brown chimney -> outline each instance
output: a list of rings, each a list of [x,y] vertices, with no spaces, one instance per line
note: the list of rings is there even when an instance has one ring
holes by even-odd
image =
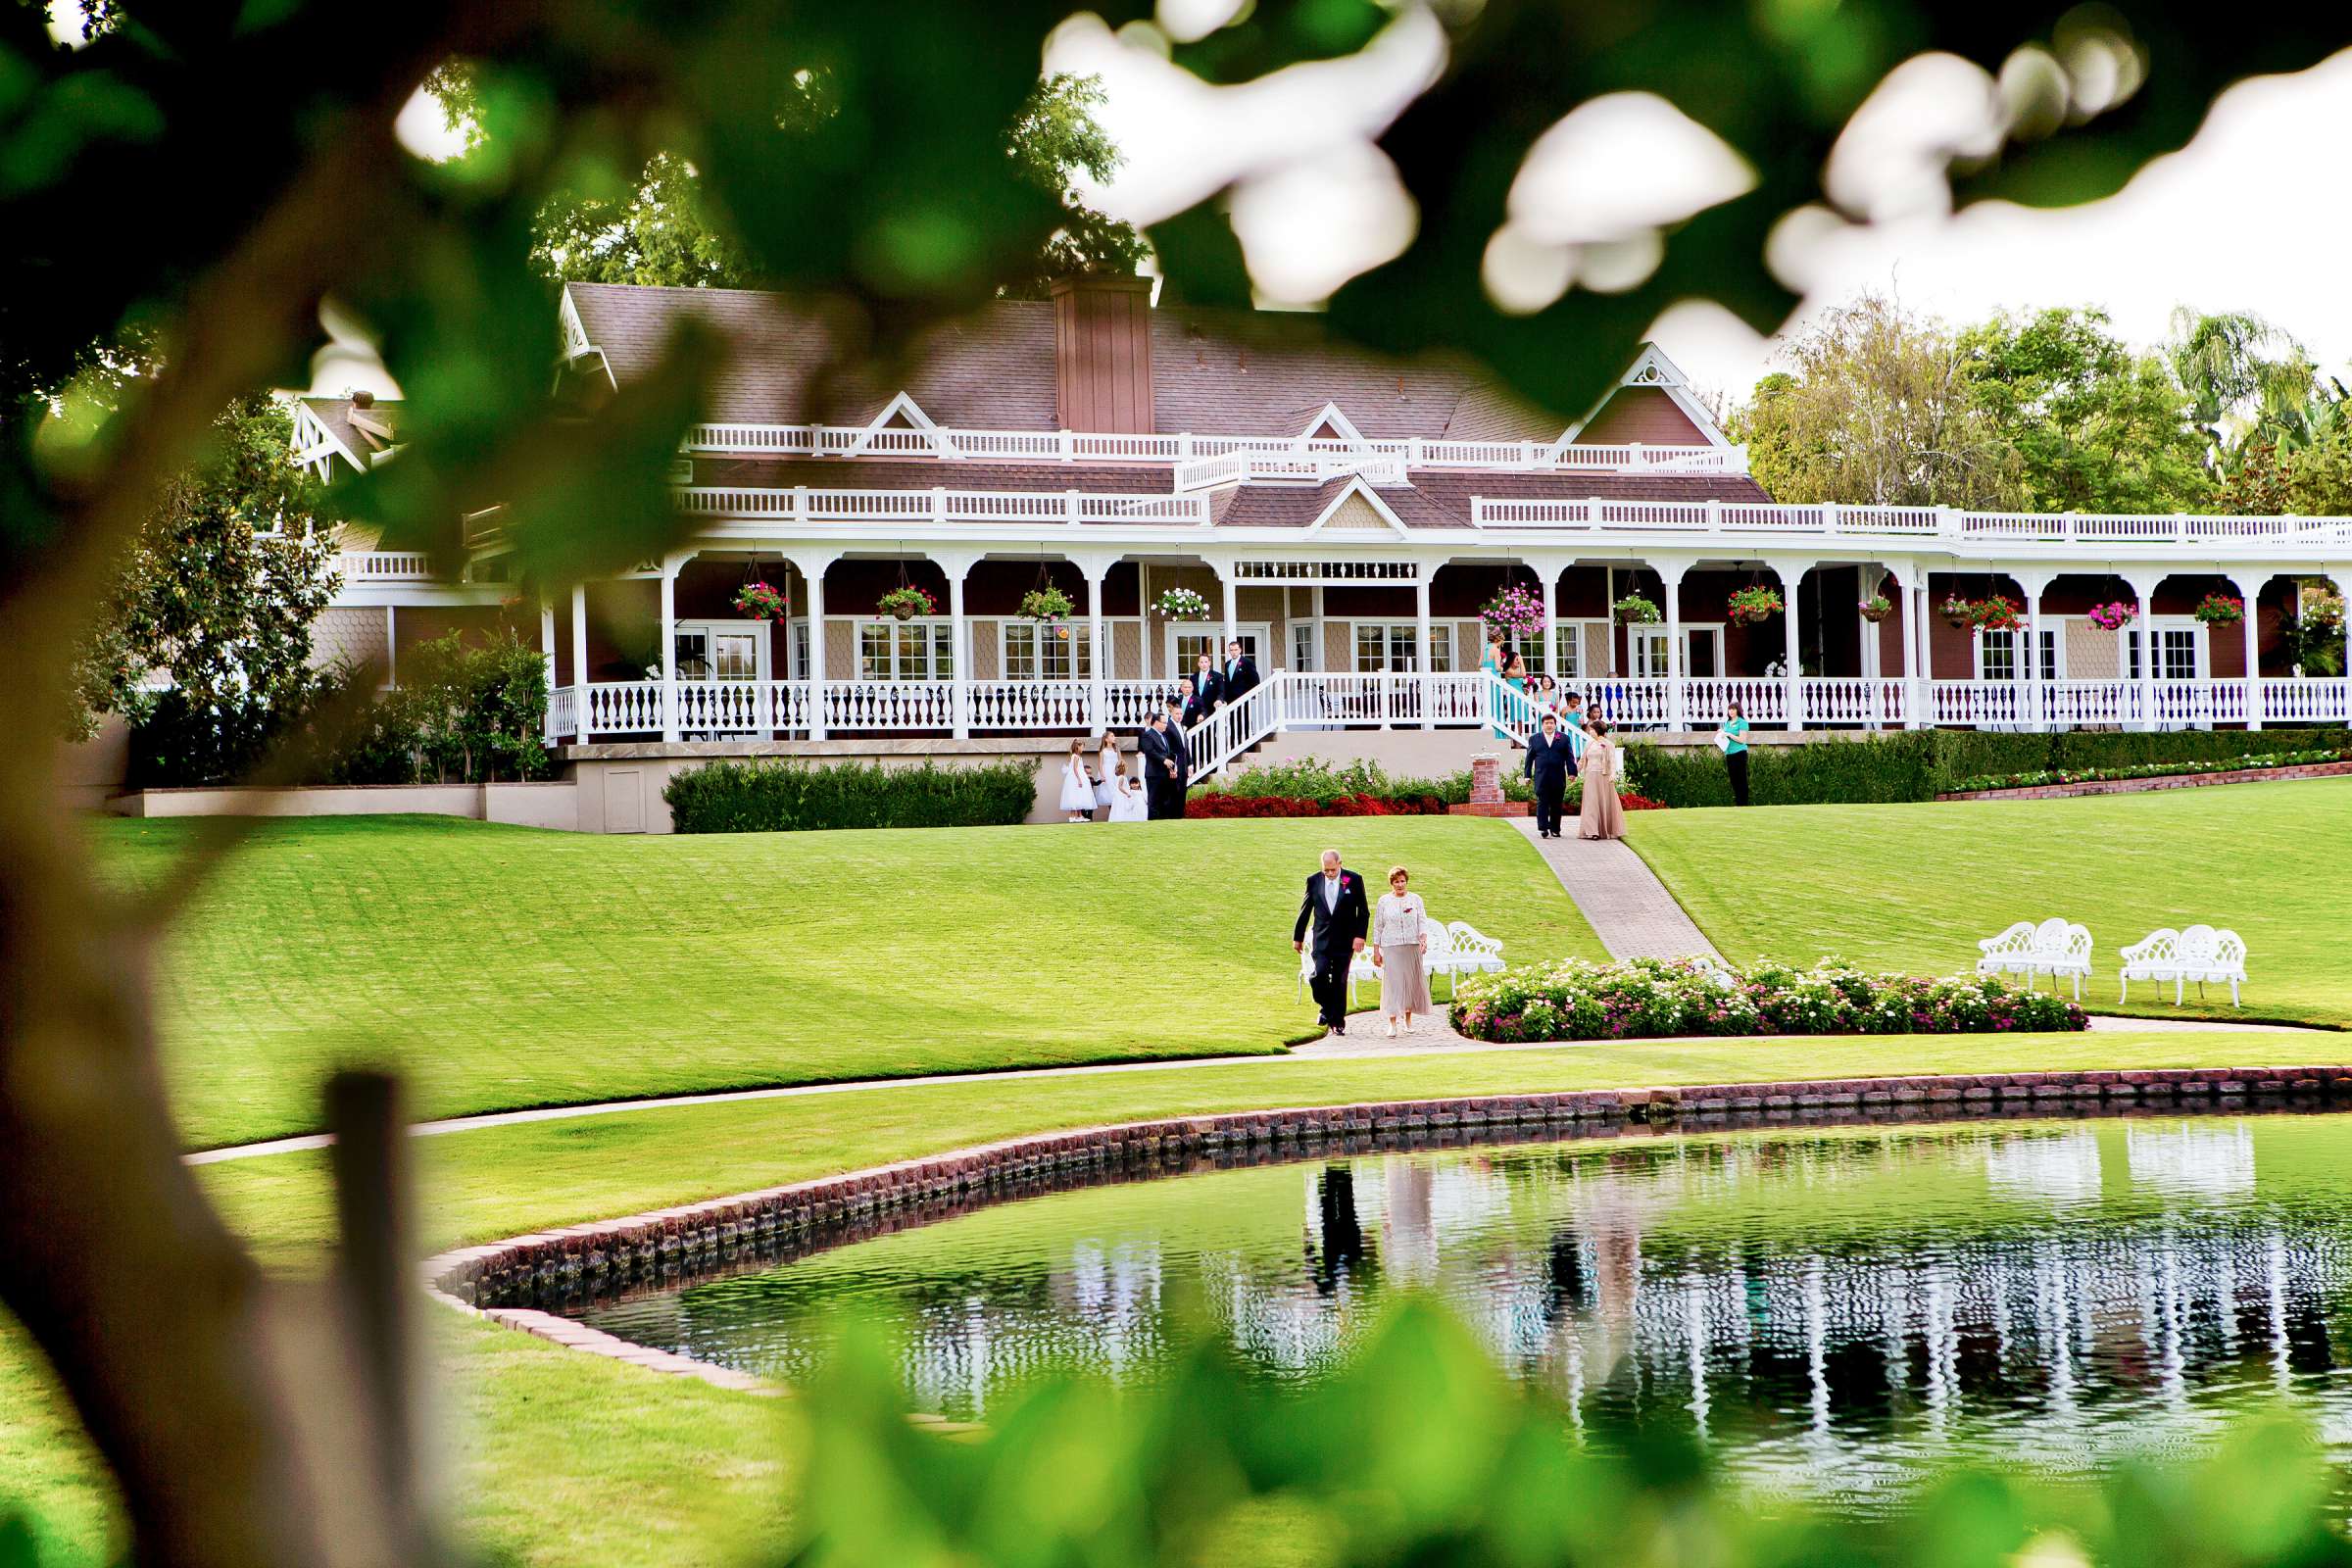
[[[1056,331],[1056,412],[1060,429],[1119,433],[1148,433],[1154,430],[1151,346],[1151,279],[1136,277],[1091,276],[1055,280],[1052,287]]]

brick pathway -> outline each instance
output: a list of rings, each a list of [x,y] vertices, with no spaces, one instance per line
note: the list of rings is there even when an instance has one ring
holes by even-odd
[[[1579,839],[1571,827],[1561,839],[1538,839],[1533,818],[1514,818],[1513,823],[1538,850],[1614,958],[1708,956],[1721,957],[1639,855],[1621,841]]]

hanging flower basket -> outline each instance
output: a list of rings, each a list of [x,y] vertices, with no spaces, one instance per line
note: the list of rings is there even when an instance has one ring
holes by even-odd
[[[1874,624],[1885,621],[1891,614],[1893,607],[1890,601],[1883,595],[1874,595],[1859,602],[1858,609],[1862,619]]]
[[[2086,614],[2090,624],[2101,630],[2114,631],[2129,625],[2136,618],[2135,606],[2119,601],[2093,607]]]
[[[909,620],[919,615],[936,614],[936,601],[926,591],[911,585],[903,585],[880,596],[876,602],[879,611],[901,621]]]
[[[2228,595],[2215,593],[2207,595],[2192,612],[2198,620],[2209,626],[2235,624],[2244,620],[2245,607],[2241,599]]]
[[[1768,587],[1757,586],[1737,590],[1729,597],[1726,610],[1727,620],[1732,624],[1744,626],[1760,624],[1783,612],[1784,604],[1778,590]]]
[[[1951,594],[1940,604],[1939,612],[1948,624],[1956,628],[1966,628],[1976,623],[1977,606],[1956,594]]]
[[[1656,604],[1640,595],[1630,595],[1617,601],[1612,608],[1615,619],[1621,625],[1655,624],[1663,617]]]
[[[1160,615],[1167,619],[1182,621],[1204,621],[1210,618],[1210,606],[1203,596],[1192,590],[1180,587],[1167,589],[1157,596],[1154,605]]]
[[[734,598],[734,606],[738,612],[749,617],[764,621],[779,621],[787,618],[790,611],[789,599],[784,592],[764,581],[756,580],[744,583]]]
[[[1019,616],[1042,622],[1061,621],[1072,613],[1075,607],[1069,596],[1056,587],[1045,586],[1030,591],[1023,596],[1018,608]]]
[[[1982,629],[1991,631],[2013,631],[2027,624],[2021,607],[2005,596],[1995,595],[1974,606],[1974,623]]]
[[[1501,589],[1481,607],[1479,613],[1490,637],[1505,640],[1533,637],[1541,631],[1544,622],[1544,607],[1540,596],[1522,585],[1512,584]]]

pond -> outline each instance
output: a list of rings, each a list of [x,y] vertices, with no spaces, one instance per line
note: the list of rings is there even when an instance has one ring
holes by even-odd
[[[2252,1114],[1830,1128],[1469,1148],[1228,1170],[1034,1198],[723,1278],[576,1309],[588,1322],[624,1338],[792,1383],[813,1371],[844,1309],[890,1315],[905,1327],[906,1383],[921,1406],[957,1418],[982,1417],[1038,1373],[1077,1368],[1131,1382],[1152,1377],[1192,1325],[1204,1325],[1276,1380],[1308,1379],[1335,1364],[1398,1291],[1434,1292],[1463,1316],[1512,1374],[1556,1390],[1580,1424],[1666,1424],[1695,1433],[1748,1480],[1854,1505],[1952,1461],[2022,1462],[2078,1472],[2194,1446],[2238,1410],[2285,1401],[2317,1421],[2332,1446],[2352,1445],[2352,1114]]]

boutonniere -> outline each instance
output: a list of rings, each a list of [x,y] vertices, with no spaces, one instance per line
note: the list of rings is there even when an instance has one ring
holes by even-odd
[[[1354,878],[1350,875],[1344,874],[1341,880],[1344,888],[1353,885]]]

